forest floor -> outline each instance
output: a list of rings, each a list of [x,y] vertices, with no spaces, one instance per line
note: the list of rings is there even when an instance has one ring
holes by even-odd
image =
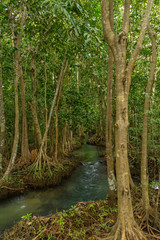
[[[81,202],[77,203],[77,205],[72,207],[71,209],[59,212],[49,217],[41,217],[31,216],[31,214],[26,214],[28,215],[22,217],[22,220],[15,225],[10,231],[5,231],[4,235],[2,239],[5,240],[16,240],[20,239],[33,240],[53,239],[66,240],[72,239],[83,240],[95,240],[106,239],[112,227],[115,224],[117,216],[117,207],[116,203],[111,202],[107,199],[108,200],[97,201]],[[153,234],[149,233],[146,229],[141,229],[148,240],[160,239],[157,232]],[[137,203],[137,199],[140,199],[140,188],[136,188],[133,195],[137,197],[133,199],[133,205],[135,209]],[[139,226],[141,225],[141,216],[135,213],[135,218]]]

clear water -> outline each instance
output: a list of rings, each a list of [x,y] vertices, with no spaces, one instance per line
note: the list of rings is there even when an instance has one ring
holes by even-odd
[[[100,200],[105,199],[108,191],[107,174],[106,166],[99,162],[98,151],[98,147],[84,144],[81,149],[75,151],[74,154],[83,164],[81,167],[77,168],[69,178],[65,180],[63,180],[61,185],[56,187],[45,190],[32,191],[24,195],[19,196],[0,203],[0,231],[3,231],[8,228],[12,226],[22,218],[20,217],[29,213],[33,213],[33,215],[50,215],[58,211],[65,209],[69,209],[73,205],[80,201]]]

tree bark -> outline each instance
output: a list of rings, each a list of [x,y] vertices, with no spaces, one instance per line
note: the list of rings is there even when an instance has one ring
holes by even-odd
[[[143,206],[147,214],[147,211],[148,213],[150,207],[149,198],[148,186],[149,182],[148,175],[148,164],[147,149],[148,129],[148,116],[149,104],[150,96],[154,79],[154,75],[156,64],[156,39],[154,34],[149,24],[148,25],[148,31],[152,44],[152,56],[151,58],[152,60],[150,68],[150,77],[149,77],[146,89],[145,100],[144,106],[143,121],[142,140],[142,148],[141,167],[141,178],[142,192],[142,196]]]
[[[33,87],[32,103],[29,103],[30,108],[31,108],[33,119],[34,126],[35,132],[36,141],[38,149],[40,148],[42,142],[42,138],[41,131],[38,118],[37,113],[37,87],[36,72],[35,59],[35,55],[36,54],[32,55],[31,66],[31,78],[33,86],[32,89]]]
[[[106,155],[107,167],[108,183],[109,187],[109,191],[108,196],[109,194],[109,198],[113,199],[115,198],[116,186],[116,181],[114,171],[114,164],[112,146],[112,92],[113,72],[113,68],[114,60],[112,52],[110,48],[109,47],[108,64],[108,69],[107,88],[107,102],[106,121]],[[109,4],[109,9],[110,17],[109,15],[112,31],[114,27],[113,14],[113,1],[110,1]]]
[[[46,56],[45,54],[44,62],[45,62],[44,66],[45,78],[45,94],[44,98],[45,102],[45,117],[46,129],[47,127],[47,122],[48,116],[47,101],[47,79],[48,81],[47,72],[46,60]],[[44,148],[45,155],[47,152],[47,139],[46,137],[45,146],[45,150]]]
[[[116,164],[117,182],[118,206],[118,217],[117,222],[111,234],[114,240],[121,239],[128,239],[126,240],[135,239],[145,239],[141,231],[137,225],[134,218],[133,213],[131,196],[129,175],[128,152],[127,142],[128,140],[128,128],[129,124],[128,119],[128,99],[130,83],[131,79],[131,75],[136,58],[141,49],[142,43],[147,25],[148,21],[149,14],[154,0],[149,0],[146,11],[143,21],[141,31],[137,45],[132,55],[128,66],[127,63],[127,40],[129,28],[129,20],[130,4],[130,0],[125,0],[124,7],[124,16],[123,21],[122,32],[117,36],[112,29],[110,20],[109,16],[110,12],[109,7],[109,0],[102,0],[102,17],[103,33],[105,41],[107,42],[113,54],[116,66],[116,112],[115,135]]]
[[[58,127],[58,116],[57,109],[56,107],[55,114],[55,118],[56,116],[55,123],[55,131],[56,133],[55,146],[54,161],[57,162],[58,156],[58,132],[59,134]]]
[[[54,161],[57,162],[58,158],[58,147],[59,135],[58,120],[58,115],[59,101],[61,96],[62,86],[62,82],[61,83],[59,89],[57,100],[57,102],[55,112],[56,120],[55,118],[55,123],[56,137],[55,148],[55,152],[54,157],[55,155]],[[66,70],[66,66],[64,66],[64,71]],[[67,64],[67,63],[68,62],[64,63]],[[63,77],[62,80],[60,80],[63,81]]]
[[[1,65],[2,59],[2,53],[0,53],[0,61],[1,59],[0,64],[0,171],[2,170],[2,166],[3,156],[5,149],[5,122],[4,107],[3,98],[2,77],[2,63]],[[1,40],[0,43],[0,52],[2,49],[1,44]]]
[[[21,97],[22,116],[22,132],[21,149],[21,156],[23,161],[28,161],[30,157],[29,147],[28,142],[28,130],[27,123],[26,108],[25,91],[25,86],[23,76],[23,72],[21,64],[19,64],[19,69],[20,81]]]
[[[12,35],[14,43],[15,49],[16,49],[15,54],[15,60],[14,58],[15,64],[15,79],[14,83],[15,101],[15,125],[14,140],[10,159],[9,164],[1,180],[0,181],[0,185],[2,184],[4,180],[8,177],[12,169],[16,159],[18,146],[19,138],[19,109],[18,90],[19,72],[20,53],[20,49],[21,41],[22,37],[23,27],[25,20],[26,8],[23,4],[22,8],[21,17],[20,27],[20,31],[18,35],[16,37],[14,33],[15,29],[14,25],[14,21],[11,16],[11,24]],[[10,9],[10,15],[11,15],[12,9]]]
[[[114,198],[116,190],[116,181],[114,171],[114,164],[112,148],[112,90],[113,72],[113,65],[114,61],[113,56],[111,50],[109,50],[108,69],[107,89],[107,102],[106,121],[106,152],[107,170],[108,179],[109,191],[109,196],[110,198]]]
[[[49,116],[46,129],[45,128],[45,133],[44,133],[40,149],[39,148],[39,153],[38,153],[36,166],[41,170],[42,161],[43,149],[44,144],[46,140],[50,124],[51,120],[51,119],[53,112],[56,102],[59,92],[64,76],[68,63],[66,56],[65,55],[62,65],[61,70],[58,81],[55,94],[51,105]]]

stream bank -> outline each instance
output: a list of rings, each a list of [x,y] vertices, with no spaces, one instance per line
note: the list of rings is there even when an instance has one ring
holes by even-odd
[[[9,199],[6,201],[1,202],[0,209],[1,214],[0,217],[0,231],[3,231],[7,228],[13,226],[16,222],[20,220],[22,216],[32,213],[33,215],[40,216],[49,216],[54,213],[64,210],[68,209],[79,202],[83,202],[88,201],[106,199],[108,189],[107,176],[106,165],[100,162],[99,152],[100,148],[86,144],[84,144],[81,148],[73,152],[73,159],[77,159],[81,165],[72,173],[70,177],[62,180],[61,184],[53,188],[42,189],[29,191],[28,193]]]
[[[3,240],[16,240],[20,239],[27,240],[58,240],[56,239],[63,240],[81,240],[79,239],[88,240],[93,240],[108,239],[110,232],[112,228],[115,224],[117,219],[117,205],[116,201],[111,203],[107,198],[106,200],[96,201],[80,202],[73,206],[68,210],[64,210],[53,215],[44,217],[40,216],[32,216],[32,214],[27,214],[13,227],[11,231],[5,231],[2,237]],[[135,210],[137,205],[141,197],[141,189],[137,188],[132,196],[133,198],[133,207]],[[158,239],[158,233],[149,234],[147,230],[144,228],[143,233],[147,240],[153,240]],[[139,215],[135,211],[135,219],[138,225],[140,226],[142,220]],[[157,238],[154,237],[157,236]]]
[[[15,163],[14,167],[8,179],[3,182],[2,186],[0,186],[0,201],[3,201],[11,197],[16,196],[17,196],[33,189],[40,189],[44,188],[53,187],[59,185],[63,179],[69,177],[73,171],[75,169],[81,165],[81,163],[75,159],[72,155],[72,153],[66,157],[62,156],[60,160],[59,158],[60,163],[59,165],[51,166],[51,168],[49,172],[47,167],[43,168],[40,175],[39,171],[35,171],[32,167],[32,163],[30,162],[24,164],[22,163],[19,167],[19,160]],[[80,148],[82,145],[81,141],[80,143],[76,143],[73,147],[73,151]]]

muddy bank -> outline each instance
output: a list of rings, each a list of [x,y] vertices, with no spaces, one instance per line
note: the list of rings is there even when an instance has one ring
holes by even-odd
[[[62,179],[66,178],[71,175],[72,171],[76,168],[81,165],[81,163],[74,160],[69,160],[67,159],[61,166],[53,167],[52,167],[50,173],[46,170],[43,171],[41,177],[38,172],[29,173],[29,171],[27,168],[26,170],[22,172],[12,173],[9,178],[0,188],[0,200],[4,200],[9,198],[10,197],[18,195],[23,193],[32,189],[37,189],[51,187],[59,185],[61,183]]]
[[[13,196],[18,196],[18,195],[26,192],[27,191],[34,189],[38,189],[57,186],[61,183],[62,179],[69,177],[74,169],[80,166],[81,164],[80,162],[76,161],[74,156],[72,156],[72,152],[65,157],[63,156],[60,160],[59,158],[58,164],[53,166],[51,164],[49,172],[48,167],[49,166],[45,166],[41,171],[35,171],[33,168],[33,163],[29,162],[30,163],[25,163],[23,164],[19,158],[14,166],[14,167],[8,179],[4,181],[4,182],[0,188],[0,201],[3,200],[7,199]],[[74,144],[72,150],[73,151],[81,147],[82,146],[82,142],[77,142],[79,143]]]

